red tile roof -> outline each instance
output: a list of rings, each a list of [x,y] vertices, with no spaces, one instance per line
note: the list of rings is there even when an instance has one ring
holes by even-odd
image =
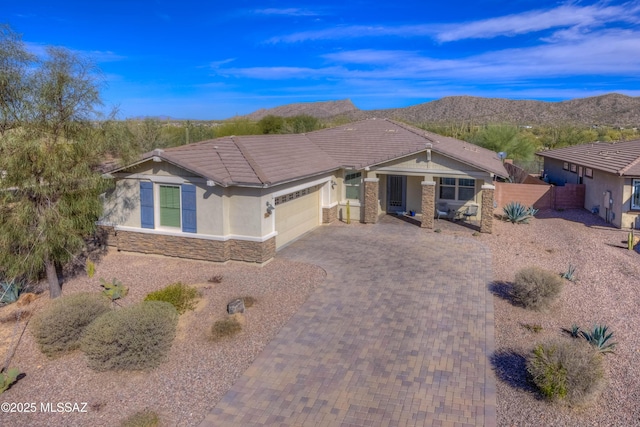
[[[359,169],[425,151],[429,143],[432,150],[480,169],[504,177],[508,175],[496,153],[459,140],[438,135],[404,124],[384,119],[368,119],[333,128],[320,130],[305,134],[232,136],[220,138],[162,150],[157,150],[144,154],[138,163],[146,161],[156,156],[187,170],[223,185],[268,186],[329,172],[344,167]]]
[[[621,176],[640,176],[640,140],[627,141],[611,143],[601,142],[597,142],[577,145],[536,153],[544,158],[550,158],[577,164],[582,166],[615,174]]]

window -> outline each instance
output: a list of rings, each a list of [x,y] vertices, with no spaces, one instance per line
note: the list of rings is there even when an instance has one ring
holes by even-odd
[[[176,186],[160,185],[159,188],[160,224],[161,226],[174,227],[181,227],[181,218],[180,214],[181,210],[180,203],[180,187]]]
[[[189,184],[176,185],[156,184],[152,182],[140,181],[140,204],[141,228],[154,229],[160,227],[169,227],[176,228],[182,232],[197,233],[196,186]]]
[[[563,162],[563,169],[565,170],[569,170],[569,163],[567,162]]]
[[[445,200],[472,201],[475,197],[475,180],[466,178],[454,178],[440,177],[439,198]]]
[[[455,200],[456,198],[455,192],[456,178],[440,178],[440,199]]]
[[[640,179],[634,179],[632,182],[632,187],[633,192],[631,202],[631,209],[636,210],[640,210]]]
[[[570,171],[573,173],[577,173],[577,165],[575,164],[571,164],[570,167]]]
[[[589,178],[593,178],[593,172],[592,168],[585,168],[584,175]]]
[[[357,172],[355,173],[350,173],[345,176],[344,183],[346,191],[346,199],[353,199],[360,200],[361,172]]]
[[[458,190],[458,200],[469,201],[474,199],[475,193],[475,180],[471,179],[459,179],[458,182],[459,187]]]

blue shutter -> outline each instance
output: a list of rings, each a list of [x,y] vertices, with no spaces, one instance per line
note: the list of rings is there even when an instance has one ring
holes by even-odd
[[[182,231],[185,232],[196,233],[197,231],[196,195],[196,188],[194,185],[182,184]]]
[[[141,227],[154,229],[154,206],[153,187],[153,183],[149,182],[144,182],[140,181],[140,195],[141,217]]]

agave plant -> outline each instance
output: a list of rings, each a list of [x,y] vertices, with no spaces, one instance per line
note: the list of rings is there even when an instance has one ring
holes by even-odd
[[[538,210],[532,207],[528,207],[524,205],[519,202],[511,202],[504,206],[503,209],[505,219],[513,223],[528,223],[528,220],[536,214]]]
[[[572,282],[578,281],[575,275],[576,267],[571,264],[569,264],[568,270],[560,275],[562,277]]]
[[[617,343],[608,341],[613,338],[613,332],[607,333],[608,329],[607,325],[595,325],[592,332],[581,331],[582,336],[601,353],[612,353]]]
[[[571,327],[570,329],[562,328],[563,331],[568,334],[573,338],[578,338],[581,334],[582,331],[578,325],[574,323]]]
[[[11,368],[4,372],[0,372],[0,394],[7,390],[11,385],[17,381],[20,374],[20,370],[16,368]]]

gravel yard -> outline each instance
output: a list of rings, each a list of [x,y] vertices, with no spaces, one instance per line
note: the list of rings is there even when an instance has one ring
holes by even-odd
[[[492,249],[495,282],[493,286],[496,327],[496,355],[493,360],[497,375],[497,396],[498,426],[640,426],[640,278],[640,254],[626,249],[627,231],[609,227],[604,221],[584,210],[568,210],[563,212],[551,211],[540,212],[529,224],[517,225],[496,221],[493,236],[483,235],[478,237]],[[614,354],[606,355],[605,363],[608,373],[608,385],[597,404],[586,408],[573,409],[543,402],[527,383],[524,373],[524,358],[536,344],[548,338],[562,336],[561,328],[570,328],[574,323],[589,331],[595,323],[608,325],[618,343]],[[537,313],[513,305],[504,295],[508,285],[502,284],[513,280],[516,271],[526,266],[537,266],[559,273],[567,271],[569,264],[576,266],[577,283],[566,282],[559,301],[546,313]],[[535,333],[523,328],[521,324],[542,325],[542,331]]]
[[[472,236],[473,230],[441,219],[435,226],[444,234],[453,234],[478,240],[490,247],[493,255],[494,282],[489,286],[494,295],[496,351],[493,361],[497,378],[497,413],[499,426],[640,426],[640,293],[640,254],[626,250],[626,231],[612,228],[585,210],[543,211],[529,224],[517,225],[495,221],[493,234]],[[203,296],[196,310],[182,316],[168,362],[150,372],[94,372],[87,368],[83,355],[78,352],[50,361],[41,354],[27,330],[11,364],[27,374],[2,396],[2,401],[23,402],[41,402],[88,402],[87,413],[2,414],[1,424],[15,426],[84,425],[116,425],[127,416],[144,409],[156,410],[166,426],[197,425],[282,326],[299,308],[325,276],[324,270],[310,265],[277,258],[263,267],[234,263],[225,265],[111,252],[98,263],[96,276],[90,280],[82,274],[65,284],[64,293],[88,290],[99,291],[99,278],[117,278],[131,288],[123,304],[137,303],[148,293],[178,281],[199,286]],[[588,330],[596,323],[608,325],[615,334],[616,353],[605,356],[608,384],[597,404],[584,409],[573,409],[544,402],[527,382],[524,369],[524,358],[539,341],[563,335],[561,330],[575,323]],[[533,312],[513,305],[508,298],[509,283],[520,268],[535,265],[559,274],[567,270],[569,264],[576,266],[577,283],[566,282],[559,301],[546,313]],[[207,340],[207,332],[214,321],[225,316],[226,302],[237,296],[254,296],[258,304],[247,310],[245,328],[238,339],[214,343]],[[0,346],[3,355],[14,330],[14,323],[0,323]],[[46,302],[46,296],[26,308],[33,311]],[[543,329],[537,333],[524,328],[523,324],[540,325]],[[8,317],[14,308],[0,308],[0,319]],[[222,275],[222,283],[208,283],[209,278]]]
[[[178,281],[199,286],[203,296],[196,310],[181,316],[176,337],[167,362],[151,372],[94,372],[88,368],[83,354],[78,351],[50,361],[42,355],[28,330],[23,337],[11,365],[19,368],[27,375],[1,396],[3,402],[36,402],[38,413],[13,413],[0,415],[0,425],[9,426],[114,426],[131,414],[148,408],[160,414],[163,426],[190,426],[197,425],[284,324],[301,306],[318,283],[325,279],[325,271],[315,266],[277,259],[262,267],[237,263],[227,265],[111,252],[97,264],[96,275],[91,279],[82,274],[63,285],[64,294],[82,291],[100,291],[99,277],[110,280],[114,277],[130,287],[129,294],[121,303],[127,305],[141,301],[147,293]],[[214,342],[208,340],[207,335],[214,321],[226,316],[226,303],[238,296],[253,296],[258,302],[246,311],[244,328],[237,339]],[[87,402],[87,413],[40,413],[40,402]],[[36,311],[48,298],[44,296],[26,308]],[[0,318],[8,317],[13,308],[9,306],[0,310]],[[13,333],[14,323],[0,323],[0,328]],[[218,275],[222,277],[221,283],[209,283],[208,279]]]

